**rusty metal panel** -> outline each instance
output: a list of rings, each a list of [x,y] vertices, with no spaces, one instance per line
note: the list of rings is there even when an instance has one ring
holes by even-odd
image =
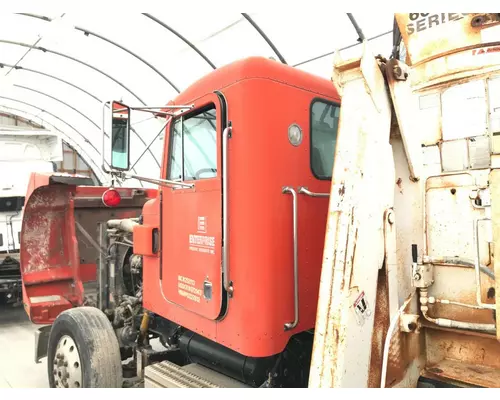
[[[468,143],[469,164],[472,169],[486,168],[490,167],[491,162],[490,149],[490,136],[481,136],[469,138]]]
[[[488,129],[487,122],[487,112],[486,89],[484,80],[476,80],[451,87],[443,91],[442,96],[442,130],[443,140],[452,140],[465,138],[475,136],[480,136],[486,134]]]
[[[496,169],[491,171],[489,179],[490,181],[491,210],[494,250],[493,250],[495,281],[496,315],[500,315],[500,170]],[[497,334],[497,339],[500,340],[500,318],[496,318]]]
[[[433,92],[429,93],[415,94],[418,99],[418,121],[417,121],[420,140],[422,144],[427,146],[437,144],[441,139],[441,96],[440,92]]]
[[[430,329],[425,329],[427,349],[427,372],[445,378],[461,382],[489,387],[497,387],[500,383],[500,345],[494,336],[483,334]]]
[[[470,305],[476,305],[475,280],[474,268],[434,265],[434,283],[429,289],[429,295],[439,299],[444,299]],[[494,324],[493,313],[489,310],[481,310],[446,304],[434,304],[429,306],[429,314],[434,317],[445,318],[453,320],[468,322],[490,324]],[[493,299],[488,299],[488,294],[490,288],[494,288],[495,282],[491,279],[483,274],[481,278],[482,296],[482,301],[486,303],[493,303]]]
[[[412,65],[420,63],[428,59],[443,55],[458,49],[482,43],[481,28],[471,28],[472,15],[465,13],[401,13],[395,15],[406,48],[409,61]]]
[[[453,360],[444,360],[436,364],[427,367],[424,373],[426,377],[436,378],[440,380],[460,381],[462,387],[500,388],[500,370],[495,368],[487,367],[479,365],[469,364]]]
[[[443,172],[451,172],[462,171],[468,169],[468,154],[467,143],[465,139],[460,140],[455,140],[441,143],[441,148],[442,168]]]
[[[422,158],[420,132],[417,122],[419,116],[418,112],[417,97],[414,96],[411,89],[410,83],[407,79],[403,79],[407,71],[407,66],[396,59],[392,59],[387,63],[386,70],[386,76],[398,124],[399,129],[403,142],[412,180],[420,179],[422,171]]]
[[[353,63],[352,75],[338,70],[335,74],[336,86],[343,88],[343,92],[336,161],[334,167],[332,185],[342,185],[344,189],[331,192],[319,295],[313,352],[311,365],[309,387],[367,387],[370,367],[370,353],[374,323],[374,307],[376,296],[378,271],[384,259],[383,214],[392,205],[392,190],[395,180],[392,153],[389,143],[391,109],[383,77],[374,57],[366,49],[361,63]],[[377,92],[367,93],[367,83],[370,89]]]
[[[448,176],[429,178],[427,182],[426,193],[426,235],[428,255],[433,256],[461,257],[474,261],[475,253],[473,237],[473,220],[484,217],[484,210],[475,208],[470,197],[472,192],[477,188],[474,177],[466,173]],[[480,251],[482,264],[489,264],[489,246],[485,239],[489,237],[485,224],[481,224],[480,233]]]
[[[489,108],[489,130],[492,137],[492,153],[500,153],[500,75],[488,80]]]
[[[425,172],[424,175],[429,176],[439,175],[442,171],[441,158],[441,151],[440,146],[436,145],[431,146],[427,146],[422,148],[423,158],[423,164]]]

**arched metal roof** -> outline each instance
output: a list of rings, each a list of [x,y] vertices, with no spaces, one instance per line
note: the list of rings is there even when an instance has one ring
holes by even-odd
[[[255,55],[268,57],[330,80],[334,51],[343,49],[347,57],[361,53],[360,38],[365,37],[370,40],[374,51],[388,57],[392,49],[393,14],[385,13],[348,14],[324,9],[312,13],[292,11],[284,14],[268,13],[217,13],[217,18],[210,18],[203,13],[182,13],[176,11],[112,15],[89,12],[73,12],[62,14],[0,14],[0,110],[34,120],[38,118],[63,136],[66,141],[79,152],[102,182],[106,182],[108,177],[100,170],[102,147],[101,128],[103,101],[120,100],[132,106],[159,106],[165,104],[195,81],[215,69],[236,60]],[[133,126],[131,163],[136,174],[159,178],[162,150],[162,131],[166,121],[146,113],[133,113],[132,122]]]

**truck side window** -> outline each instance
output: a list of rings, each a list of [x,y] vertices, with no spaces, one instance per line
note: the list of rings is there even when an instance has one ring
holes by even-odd
[[[182,178],[182,160],[184,157],[184,180],[189,181],[203,179],[213,178],[217,176],[217,158],[216,135],[216,110],[214,106],[193,115],[177,119],[171,132],[171,141],[168,168],[168,179],[173,180],[177,180]]]
[[[311,139],[311,168],[314,175],[317,179],[327,180],[331,179],[332,175],[338,127],[340,112],[340,105],[321,100],[314,100],[311,106],[311,127],[310,131]]]

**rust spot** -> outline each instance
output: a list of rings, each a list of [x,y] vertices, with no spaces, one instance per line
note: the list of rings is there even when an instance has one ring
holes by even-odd
[[[471,366],[467,366],[467,370],[468,369],[474,372],[479,374],[483,374],[483,371],[479,368],[478,368]]]
[[[373,332],[371,349],[370,366],[368,385],[369,388],[376,388],[380,387],[382,360],[384,343],[389,324],[388,296],[386,272],[385,267],[379,271],[377,285],[377,295],[376,299]]]
[[[453,305],[439,304],[435,304],[430,307],[429,314],[434,317],[438,316],[444,318],[461,321],[490,324],[495,323],[491,311],[492,310],[483,310],[471,309]],[[476,304],[476,295],[474,291],[470,289],[466,289],[456,292],[448,299],[451,300],[466,304]],[[438,297],[442,297],[442,293],[433,293]],[[488,300],[488,304],[492,302],[493,297]],[[485,297],[486,293],[482,295]],[[483,289],[486,292],[486,288]]]
[[[397,178],[399,179],[396,182],[396,183],[400,190],[400,193],[403,194],[402,183],[403,182],[401,178]]]
[[[443,373],[443,370],[439,368],[435,367],[433,368],[428,369],[429,372],[439,374]]]
[[[344,196],[345,192],[345,186],[343,185],[339,188],[339,192],[338,192],[340,196]]]

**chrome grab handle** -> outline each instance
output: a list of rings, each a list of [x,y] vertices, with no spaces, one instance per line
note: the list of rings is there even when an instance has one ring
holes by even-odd
[[[312,192],[308,190],[304,187],[299,187],[299,189],[298,193],[307,195],[311,197],[328,197],[330,196],[329,193],[318,193]]]
[[[295,317],[293,322],[285,323],[284,326],[285,331],[293,329],[298,325],[299,319],[299,297],[298,282],[299,278],[298,273],[298,227],[297,229],[298,222],[297,199],[297,192],[293,188],[289,187],[284,187],[282,191],[284,193],[291,193],[293,197],[293,248],[294,256],[293,254],[294,262],[294,313]]]
[[[224,279],[223,280],[224,289],[226,290],[230,297],[232,297],[234,290],[233,284],[229,278],[229,243],[228,220],[228,139],[231,137],[232,129],[229,125],[223,132],[223,178],[222,176],[223,184],[223,236],[224,240],[223,247],[223,262],[222,266]]]

